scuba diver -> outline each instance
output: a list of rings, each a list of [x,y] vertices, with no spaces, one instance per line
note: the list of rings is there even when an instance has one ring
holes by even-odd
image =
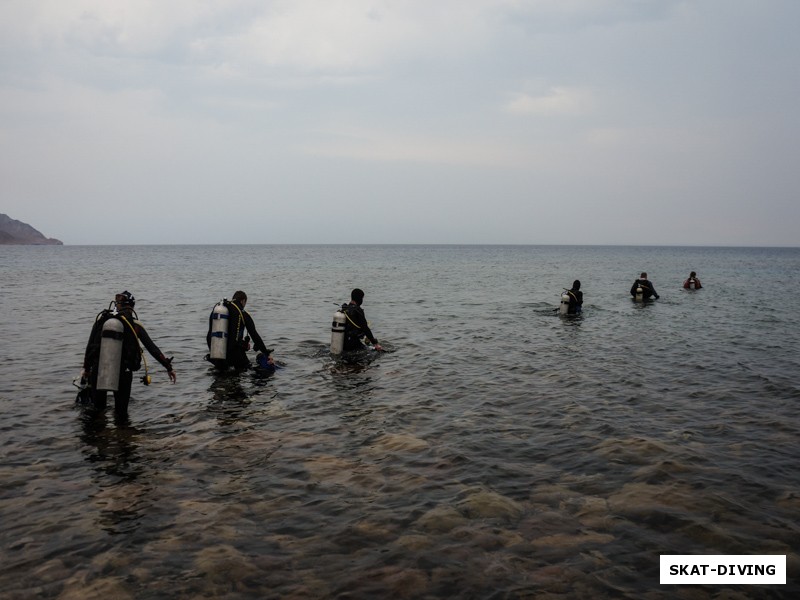
[[[652,284],[647,278],[647,272],[642,272],[639,279],[634,282],[630,290],[630,293],[634,300],[641,301],[649,300],[653,295],[657,300],[659,296],[656,292]]]
[[[701,289],[702,287],[700,280],[696,276],[696,272],[692,271],[688,279],[684,281],[683,286],[684,289]]]
[[[344,352],[366,349],[366,345],[361,340],[366,337],[373,346],[376,351],[384,351],[370,329],[364,312],[361,307],[364,297],[364,292],[357,288],[352,290],[350,304],[342,304],[341,311],[346,317],[344,336]]]
[[[567,315],[576,315],[582,313],[583,294],[580,290],[581,284],[580,280],[575,280],[571,289],[566,291],[566,293],[569,297],[569,301]]]
[[[232,367],[238,372],[248,369],[251,365],[250,361],[246,353],[250,348],[251,336],[253,340],[253,348],[258,352],[257,359],[258,365],[265,369],[274,369],[275,365],[271,357],[272,349],[267,349],[255,326],[253,319],[245,309],[247,302],[247,294],[242,291],[236,291],[231,301],[224,300],[216,305],[209,317],[209,329],[207,335],[207,342],[210,352],[205,358],[216,367],[223,370]],[[248,335],[243,335],[246,328]]]
[[[133,372],[139,370],[144,361],[145,373],[141,380],[145,385],[149,385],[151,380],[140,342],[157,361],[165,368],[172,383],[176,383],[176,373],[172,366],[172,358],[167,359],[150,337],[144,327],[138,320],[138,316],[134,310],[135,297],[127,291],[115,295],[114,308],[109,307],[97,315],[86,348],[81,376],[81,383],[88,383],[88,395],[97,409],[106,409],[107,391],[113,391],[115,400],[115,411],[121,415],[126,414],[131,392]]]

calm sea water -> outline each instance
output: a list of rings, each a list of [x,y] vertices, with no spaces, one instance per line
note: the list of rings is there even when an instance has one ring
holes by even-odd
[[[797,598],[800,561],[800,384],[800,249],[607,247],[289,246],[0,247],[0,353],[0,595],[4,598]],[[100,416],[75,405],[73,387],[93,318],[123,288],[136,295],[139,318],[166,355],[174,355],[179,383],[171,385],[157,364],[152,386],[135,385],[127,421],[115,420],[113,406]],[[208,313],[215,302],[241,288],[249,294],[248,308],[282,368],[272,376],[215,376],[203,360]],[[789,577],[785,586],[660,586],[658,557],[663,554],[786,554]],[[332,313],[354,287],[366,290],[365,313],[387,352],[363,364],[337,364],[327,352]],[[566,321],[554,313],[561,290],[577,278],[584,284],[584,316]],[[627,290],[642,269],[648,272],[662,299],[644,306],[632,303]],[[689,270],[696,270],[706,288],[693,293],[680,289]]]

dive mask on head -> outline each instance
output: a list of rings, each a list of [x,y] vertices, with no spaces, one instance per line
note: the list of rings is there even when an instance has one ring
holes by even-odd
[[[130,306],[132,309],[135,305],[135,297],[127,290],[121,293],[115,295],[115,302],[123,306]]]

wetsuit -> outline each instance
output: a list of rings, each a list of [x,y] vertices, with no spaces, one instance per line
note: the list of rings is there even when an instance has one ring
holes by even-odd
[[[365,336],[373,345],[377,345],[378,341],[372,333],[370,329],[363,309],[354,303],[342,305],[342,311],[346,315],[344,347],[344,351],[360,350],[366,348],[361,340]]]
[[[83,368],[88,375],[93,402],[98,409],[105,409],[108,392],[96,389],[103,324],[110,318],[117,318],[123,322],[123,339],[122,362],[119,377],[118,391],[114,392],[115,410],[121,414],[126,412],[130,398],[133,372],[140,370],[142,361],[140,342],[157,361],[169,371],[172,370],[171,359],[167,359],[151,338],[143,326],[136,318],[135,312],[129,308],[124,308],[115,315],[112,311],[105,310],[98,316],[92,329],[85,353]]]
[[[269,355],[271,351],[267,349],[255,326],[254,321],[247,311],[243,309],[237,301],[227,301],[223,304],[229,309],[226,359],[209,359],[214,365],[220,368],[226,368],[232,366],[238,371],[245,370],[251,366],[246,353],[249,348],[249,342],[244,335],[245,329],[253,342],[253,346],[256,351]],[[211,328],[213,317],[213,310],[209,318],[209,328],[207,336],[207,344],[210,349],[211,337]]]
[[[643,296],[643,300],[647,300],[654,296],[657,300],[659,296],[656,292],[650,281],[646,279],[637,279],[632,286],[630,292],[631,296],[635,297],[637,293],[637,288],[641,287],[643,291],[642,298]]]
[[[566,291],[569,296],[569,303],[568,310],[567,314],[572,315],[578,314],[582,312],[583,294],[580,290],[577,290],[573,289]]]

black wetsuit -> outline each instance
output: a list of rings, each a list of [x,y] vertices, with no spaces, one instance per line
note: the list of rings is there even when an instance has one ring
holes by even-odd
[[[650,281],[646,279],[637,279],[631,287],[630,293],[635,299],[637,292],[637,288],[641,287],[644,293],[642,294],[643,300],[647,300],[654,296],[657,300],[659,296],[656,292]]]
[[[372,333],[370,329],[364,312],[362,308],[354,303],[342,305],[342,310],[346,315],[344,347],[344,351],[350,351],[364,349],[365,347],[361,340],[365,336],[373,345],[377,345],[378,341]]]
[[[241,306],[237,301],[227,301],[223,304],[229,309],[226,359],[209,359],[214,365],[220,368],[226,368],[232,366],[238,371],[250,368],[250,362],[246,353],[249,348],[249,342],[244,335],[245,329],[252,340],[254,350],[268,355],[270,353],[256,329],[253,319]],[[207,344],[210,349],[211,337],[211,327],[213,319],[213,310],[209,318],[209,328],[207,336]]]
[[[167,359],[158,347],[152,340],[143,326],[137,321],[135,312],[131,309],[123,308],[117,315],[108,310],[102,312],[98,316],[92,329],[85,353],[83,369],[88,373],[93,402],[97,408],[102,409],[106,407],[107,392],[96,389],[103,324],[109,319],[116,318],[123,322],[123,339],[122,362],[119,377],[118,391],[114,392],[115,404],[115,410],[121,413],[125,413],[130,399],[133,372],[140,370],[142,361],[140,342],[157,361],[169,371],[171,367],[171,359]]]
[[[572,315],[578,314],[582,312],[583,294],[580,290],[577,290],[573,289],[566,291],[569,296],[569,303],[568,310],[567,314]]]

